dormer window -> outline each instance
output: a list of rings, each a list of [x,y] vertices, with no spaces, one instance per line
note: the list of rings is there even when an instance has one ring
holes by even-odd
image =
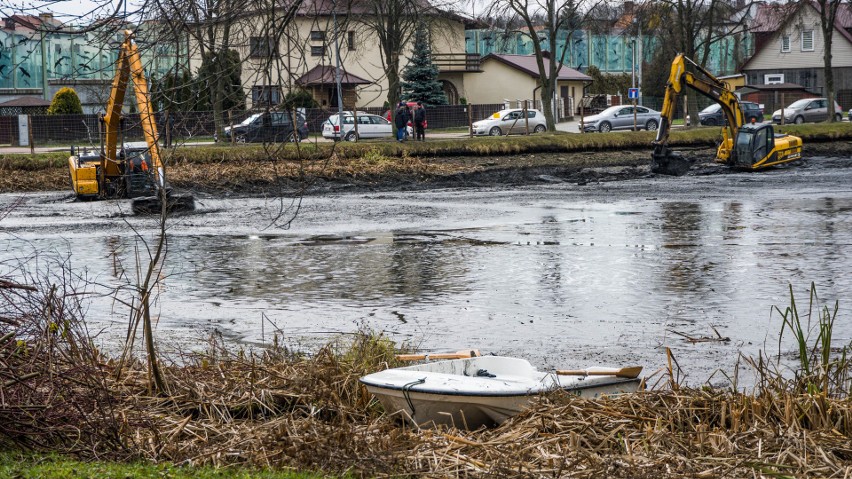
[[[4,27],[5,29],[14,30],[15,28],[15,23],[14,19],[10,18],[6,18],[4,23]]]
[[[786,53],[791,51],[791,46],[790,35],[782,35],[781,38],[781,52]]]
[[[812,30],[802,31],[802,36],[801,51],[814,51],[814,31]]]

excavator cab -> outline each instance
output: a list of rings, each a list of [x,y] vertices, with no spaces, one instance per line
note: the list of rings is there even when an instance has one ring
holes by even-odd
[[[772,124],[748,124],[742,126],[738,131],[734,144],[733,151],[728,161],[728,165],[734,168],[751,170],[795,160],[801,158],[801,152],[802,142],[800,138],[784,134],[775,134]]]

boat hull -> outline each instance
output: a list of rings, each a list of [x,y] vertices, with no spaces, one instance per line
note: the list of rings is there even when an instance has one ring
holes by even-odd
[[[641,380],[608,376],[557,376],[551,373],[537,371],[525,360],[487,356],[483,357],[428,363],[412,367],[391,369],[366,376],[360,380],[381,403],[389,415],[398,417],[408,423],[423,427],[445,425],[466,429],[495,426],[520,413],[539,395],[559,389],[578,396],[590,398],[634,392],[638,389]]]

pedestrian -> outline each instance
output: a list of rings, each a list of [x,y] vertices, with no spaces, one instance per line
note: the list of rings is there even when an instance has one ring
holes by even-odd
[[[407,108],[404,102],[400,102],[396,111],[395,116],[394,123],[397,129],[397,141],[402,142],[405,137],[406,132],[408,123],[410,118],[408,112]]]
[[[425,135],[426,115],[425,108],[422,103],[423,102],[418,101],[414,115],[415,139],[419,141],[425,141]]]

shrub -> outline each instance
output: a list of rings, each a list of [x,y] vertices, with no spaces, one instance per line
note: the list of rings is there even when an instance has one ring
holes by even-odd
[[[63,87],[55,94],[47,111],[48,115],[82,114],[83,112],[82,106],[79,97],[74,89],[67,87]]]

